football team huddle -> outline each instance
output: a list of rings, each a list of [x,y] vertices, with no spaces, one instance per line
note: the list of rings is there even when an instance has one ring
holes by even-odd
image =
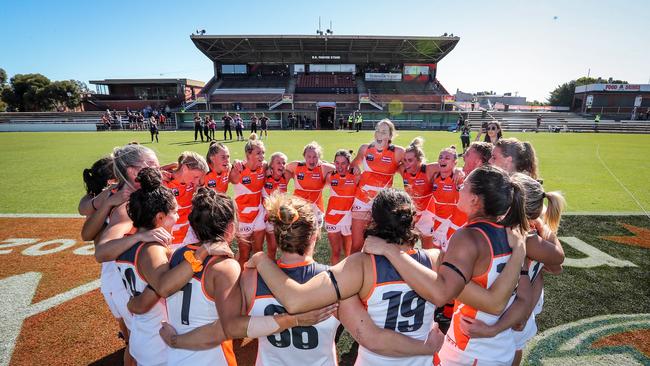
[[[256,365],[337,365],[336,341],[344,327],[359,344],[356,365],[519,365],[525,344],[537,333],[535,318],[542,310],[544,275],[561,273],[565,254],[556,235],[565,203],[560,192],[545,192],[538,175],[537,159],[532,145],[487,129],[486,142],[474,142],[461,154],[465,164],[457,166],[458,154],[454,146],[442,148],[436,162],[427,163],[421,138],[416,138],[405,148],[392,144],[397,132],[390,119],[378,121],[372,142],[361,145],[358,151],[337,150],[330,164],[324,160],[322,148],[314,141],[304,147],[302,160],[290,162],[283,152],[274,152],[266,162],[264,143],[253,133],[244,145],[245,159],[231,162],[229,148],[212,141],[205,158],[193,151],[183,152],[175,163],[161,166],[154,151],[135,142],[115,149],[83,172],[87,193],[80,201],[79,212],[86,217],[81,238],[95,241],[95,258],[102,264],[101,290],[127,344],[123,362],[128,365],[236,365],[232,339],[258,339]],[[313,257],[324,226],[330,247],[330,264],[317,263]],[[391,188],[396,173],[403,179],[404,191]],[[293,193],[286,190],[293,179]],[[329,190],[327,203],[322,194]]]

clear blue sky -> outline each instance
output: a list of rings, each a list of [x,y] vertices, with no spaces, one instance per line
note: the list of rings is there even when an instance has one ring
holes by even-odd
[[[439,64],[438,78],[452,94],[458,88],[464,91],[518,92],[530,99],[545,100],[550,90],[560,83],[585,75],[590,68],[591,75],[624,79],[632,83],[649,83],[650,74],[650,1],[579,1],[575,0],[539,1],[360,1],[204,1],[23,1],[3,1],[0,17],[0,65],[11,76],[18,73],[41,73],[53,80],[76,79],[84,81],[107,78],[184,77],[206,81],[213,75],[211,62],[195,48],[188,36],[197,29],[205,29],[208,34],[314,34],[319,15],[327,25],[331,18],[336,35],[440,35],[445,32],[460,36],[460,44]]]

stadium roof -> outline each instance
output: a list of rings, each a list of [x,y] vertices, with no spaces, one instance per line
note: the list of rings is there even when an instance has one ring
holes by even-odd
[[[157,79],[115,79],[93,80],[88,81],[92,84],[99,85],[112,85],[135,84],[176,84],[180,83],[185,85],[192,86],[202,87],[206,84],[204,82],[190,79],[163,78]]]
[[[190,37],[198,49],[214,62],[220,64],[239,64],[254,63],[281,64],[346,63],[352,64],[375,63],[437,63],[455,47],[460,38],[444,36],[438,37],[398,36],[306,35],[191,35]]]

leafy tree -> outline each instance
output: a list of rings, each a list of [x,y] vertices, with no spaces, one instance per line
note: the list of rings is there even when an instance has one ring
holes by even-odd
[[[78,106],[81,101],[80,89],[78,84],[73,80],[67,80],[63,81],[55,81],[44,88],[45,97],[48,99],[58,108],[62,109],[65,107],[72,109]]]
[[[628,81],[616,80],[610,77],[607,80],[600,77],[596,78],[586,77],[581,77],[576,80],[572,80],[562,84],[555,88],[550,94],[548,101],[551,106],[571,106],[576,86],[579,86],[597,83],[628,84]]]
[[[2,68],[0,68],[0,86],[2,86],[6,83],[7,79],[7,75],[5,70]]]

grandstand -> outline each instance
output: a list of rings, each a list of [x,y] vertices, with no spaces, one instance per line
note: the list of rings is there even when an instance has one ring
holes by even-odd
[[[458,43],[459,37],[430,37],[302,35],[231,35],[191,35],[191,40],[213,63],[214,75],[201,91],[196,99],[187,106],[187,114],[177,115],[180,127],[189,127],[191,119],[190,112],[222,112],[228,110],[247,112],[266,112],[281,123],[289,112],[306,116],[322,128],[333,128],[327,121],[360,109],[371,120],[380,115],[386,115],[389,104],[399,102],[403,111],[418,112],[436,112],[444,109],[443,97],[449,94],[436,78],[437,65]]]

